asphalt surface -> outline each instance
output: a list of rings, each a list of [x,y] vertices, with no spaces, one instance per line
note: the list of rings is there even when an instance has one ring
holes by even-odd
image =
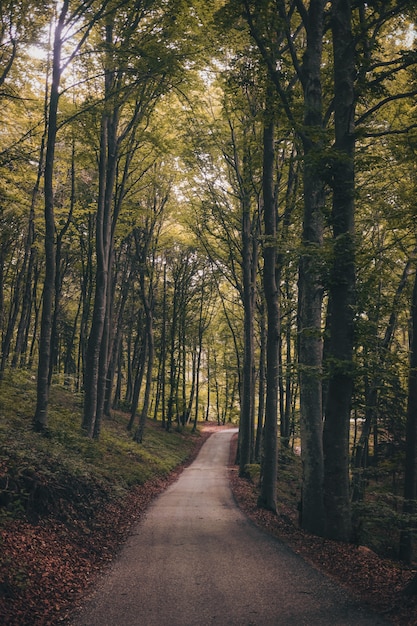
[[[194,463],[182,473],[178,481],[172,485],[156,500],[125,545],[116,561],[100,582],[74,621],[72,626],[279,626],[349,625],[354,626],[387,624],[382,619],[360,607],[340,588],[305,562],[284,545],[256,528],[236,506],[228,482],[227,469],[230,441],[235,430],[216,432],[207,440]]]

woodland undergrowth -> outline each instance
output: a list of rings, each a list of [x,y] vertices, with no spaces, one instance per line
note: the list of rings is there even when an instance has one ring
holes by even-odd
[[[35,396],[35,382],[21,373],[6,374],[0,386],[0,623],[5,626],[45,626],[63,622],[76,607],[99,573],[111,560],[134,524],[138,521],[150,502],[177,477],[183,466],[191,461],[209,434],[198,432],[193,435],[189,429],[167,433],[158,422],[148,421],[143,444],[134,443],[126,428],[129,416],[117,411],[105,422],[100,441],[90,441],[81,430],[81,397],[63,388],[52,386],[49,431],[44,435],[34,433],[31,426]]]
[[[366,605],[374,611],[380,614],[390,623],[400,626],[417,626],[417,597],[406,595],[405,590],[417,572],[417,562],[408,567],[396,560],[377,553],[366,544],[355,543],[349,544],[327,540],[300,530],[298,504],[300,496],[299,484],[301,467],[299,458],[289,453],[281,453],[279,465],[278,498],[278,514],[257,508],[259,473],[259,465],[248,466],[248,478],[240,478],[237,467],[233,463],[236,454],[237,438],[232,442],[229,472],[232,489],[237,504],[254,523],[268,533],[273,535],[290,547],[318,570],[322,572],[346,589],[353,599]],[[386,524],[381,526],[371,545],[380,547],[390,545],[389,538],[393,533],[388,532]],[[368,520],[369,527],[377,528],[377,519]],[[364,533],[363,540],[370,535]]]
[[[22,373],[7,373],[0,385],[0,623],[5,626],[46,626],[66,622],[99,575],[108,565],[151,501],[176,478],[184,466],[192,460],[215,426],[204,425],[195,435],[188,431],[166,433],[158,422],[148,421],[143,444],[137,445],[126,430],[128,415],[117,411],[105,422],[100,442],[90,441],[81,431],[81,397],[62,387],[52,386],[49,430],[45,436],[32,432],[31,421],[35,398],[35,382]],[[417,625],[417,599],[404,595],[404,589],[414,576],[417,566],[405,566],[381,552],[388,539],[383,539],[383,527],[378,538],[378,555],[374,544],[364,544],[348,545],[317,538],[300,530],[298,522],[300,463],[296,456],[280,454],[279,513],[275,515],[257,508],[259,465],[248,466],[249,479],[240,479],[234,462],[236,451],[231,447],[230,480],[236,501],[253,522],[286,543],[315,567],[339,582],[358,600],[367,604],[395,625]]]

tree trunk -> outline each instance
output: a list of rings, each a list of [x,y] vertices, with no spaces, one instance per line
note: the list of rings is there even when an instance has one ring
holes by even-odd
[[[301,254],[299,272],[299,363],[300,395],[300,423],[303,470],[301,524],[304,529],[318,535],[324,535],[323,474],[322,405],[322,338],[321,334],[323,289],[320,269],[323,237],[323,209],[325,201],[321,162],[322,140],[321,133],[323,128],[322,109],[321,68],[324,8],[324,0],[311,0],[309,8],[307,30],[307,47],[304,57],[303,67],[304,119],[303,143],[304,153],[304,211]]]
[[[274,122],[272,116],[272,96],[269,91],[267,97],[265,114],[266,118],[264,130],[263,179],[264,222],[265,226],[263,250],[264,264],[263,281],[267,313],[266,368],[266,398],[263,443],[261,488],[258,500],[258,506],[277,513],[277,461],[278,429],[277,425],[278,415],[279,366],[280,320],[278,285],[277,280],[277,217],[276,204],[274,196]]]
[[[99,174],[100,184],[96,223],[96,280],[93,313],[90,332],[88,340],[86,356],[84,386],[84,409],[82,425],[89,437],[93,437],[96,417],[99,370],[100,351],[105,321],[107,297],[108,271],[109,217],[109,206],[106,207],[106,195],[105,191],[107,172],[107,153],[109,119],[105,113],[102,124]]]
[[[147,347],[148,336],[146,331],[141,335],[138,328],[138,337],[141,337],[141,342],[140,349],[134,382],[131,407],[130,419],[127,427],[127,431],[131,431],[133,427],[139,402],[139,397],[142,385],[143,377],[145,369],[147,352],[148,345]]]
[[[354,100],[355,50],[351,27],[351,0],[334,0],[332,7],[332,27],[334,66],[335,151],[333,171],[333,208],[332,212],[333,232],[333,262],[331,270],[329,291],[330,311],[330,327],[327,400],[325,411],[324,438],[324,481],[326,520],[326,537],[337,540],[349,541],[351,537],[351,521],[349,487],[349,449],[350,417],[353,382],[353,325],[355,298],[354,210],[354,152],[355,148],[354,129]]]
[[[115,374],[117,365],[119,358],[122,340],[123,319],[130,285],[131,287],[130,274],[129,270],[125,268],[120,298],[119,307],[117,313],[117,318],[116,329],[113,335],[113,339],[111,351],[111,356],[107,375],[106,386],[106,392],[104,410],[104,414],[109,417],[111,415],[112,401],[112,393]]]
[[[207,352],[207,403],[205,415],[205,421],[209,421],[210,408],[211,396],[211,362],[210,364],[211,352],[210,348],[208,345]]]
[[[244,347],[241,403],[239,437],[239,475],[244,477],[247,473],[246,466],[251,463],[253,454],[253,434],[252,421],[254,413],[254,387],[253,383],[254,365],[254,343],[253,330],[255,285],[253,281],[253,257],[252,234],[251,206],[249,189],[249,176],[250,166],[245,148],[242,194],[242,225],[241,229],[242,251],[242,271],[243,293],[244,325]]]
[[[411,337],[409,371],[408,388],[407,416],[406,427],[406,446],[404,486],[404,497],[403,512],[406,516],[415,514],[416,510],[417,486],[417,272],[414,279],[414,284],[411,311]],[[408,563],[412,563],[413,559],[413,532],[411,528],[407,528],[402,531],[400,539],[400,548],[399,555],[402,560]]]
[[[199,410],[200,382],[200,377],[201,363],[203,340],[204,330],[203,317],[204,295],[204,283],[202,286],[199,310],[198,339],[196,347],[196,351],[195,380],[195,411],[194,415],[192,432],[196,432],[197,429]]]
[[[154,355],[153,313],[152,306],[152,291],[151,286],[149,296],[146,292],[145,277],[142,269],[140,280],[142,297],[145,313],[146,322],[147,350],[148,357],[147,362],[147,371],[143,404],[139,420],[139,424],[134,437],[135,441],[142,444],[146,421],[148,416],[149,406],[152,384],[152,379]]]
[[[55,32],[53,48],[53,61],[52,80],[49,107],[47,143],[45,162],[44,183],[45,205],[45,271],[39,351],[37,382],[37,402],[33,421],[35,430],[44,431],[48,425],[49,371],[51,355],[51,337],[56,265],[55,260],[55,231],[53,179],[55,150],[57,131],[57,116],[59,97],[59,88],[61,76],[61,57],[62,41],[61,36],[69,5],[69,0],[64,0]]]
[[[264,424],[265,404],[266,369],[266,331],[265,308],[263,302],[260,306],[260,310],[259,314],[260,318],[260,331],[259,372],[258,397],[258,415],[255,440],[254,457],[255,462],[258,463],[261,461],[261,456],[263,433]]]
[[[106,386],[101,383],[107,356],[102,349],[102,342],[108,308],[107,292],[109,284],[109,273],[112,256],[111,250],[112,246],[111,217],[114,187],[116,174],[118,110],[116,105],[112,110],[111,99],[105,105],[101,125],[99,172],[99,190],[96,223],[96,283],[93,314],[86,356],[84,407],[82,426],[90,437],[94,436],[98,408],[100,420],[100,404],[98,396],[100,390],[103,394]],[[108,98],[113,88],[113,69],[105,69],[105,93]],[[106,27],[106,42],[110,49],[113,42],[113,33],[112,24],[108,23]]]

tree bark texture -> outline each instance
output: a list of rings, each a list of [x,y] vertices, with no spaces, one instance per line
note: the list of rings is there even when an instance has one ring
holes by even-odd
[[[355,298],[354,203],[355,180],[354,175],[354,153],[355,149],[354,124],[355,97],[354,90],[355,51],[351,25],[351,0],[334,0],[332,4],[332,24],[334,71],[335,144],[332,174],[333,194],[332,219],[333,233],[333,254],[329,290],[330,312],[330,334],[328,359],[326,365],[328,376],[327,400],[325,409],[324,442],[325,471],[324,476],[326,522],[326,537],[336,540],[349,541],[351,537],[351,524],[349,482],[349,447],[350,417],[353,382],[353,333]]]
[[[306,24],[307,36],[307,47],[303,58],[302,76],[304,99],[304,126],[302,132],[304,155],[304,210],[302,240],[302,248],[299,270],[299,367],[300,389],[300,421],[303,471],[301,523],[304,529],[318,535],[323,535],[324,531],[322,414],[322,309],[323,289],[321,271],[321,253],[323,238],[324,183],[322,177],[322,135],[323,129],[321,71],[324,6],[324,0],[311,0]]]
[[[404,486],[404,500],[403,511],[406,516],[415,514],[416,509],[417,487],[417,273],[415,274],[411,311],[411,336],[407,410],[406,433],[406,446]],[[400,558],[408,563],[412,563],[413,559],[413,533],[411,528],[405,528],[401,534],[400,543]]]
[[[55,228],[53,180],[55,151],[57,131],[57,117],[59,97],[59,89],[61,77],[61,67],[62,31],[68,10],[69,0],[64,0],[54,35],[52,80],[49,107],[47,144],[45,162],[44,183],[45,205],[45,274],[43,294],[38,366],[37,381],[37,401],[34,418],[34,430],[43,431],[48,427],[49,371],[51,355],[51,339],[56,267],[55,258]]]
[[[105,387],[101,382],[104,370],[107,374],[107,365],[103,362],[107,357],[102,348],[102,342],[105,331],[106,315],[108,308],[107,292],[109,284],[109,276],[112,244],[111,215],[117,160],[117,143],[118,109],[116,105],[112,106],[111,94],[113,87],[113,73],[111,69],[105,69],[105,92],[108,99],[105,103],[101,125],[99,175],[99,190],[96,223],[96,280],[92,321],[88,342],[86,358],[84,405],[84,412],[82,425],[89,437],[94,437],[98,406],[98,393],[100,388],[104,392]],[[112,23],[106,25],[106,42],[110,48],[113,42]],[[110,59],[107,66],[111,68]]]
[[[241,404],[239,438],[239,476],[246,476],[246,466],[251,463],[253,442],[252,420],[253,412],[253,400],[254,339],[253,334],[254,304],[254,285],[252,281],[252,245],[250,201],[249,196],[245,193],[242,202],[242,266],[243,288],[244,328],[244,348]]]
[[[274,193],[274,122],[272,116],[272,96],[270,92],[267,96],[263,142],[263,182],[264,236],[263,255],[264,259],[263,282],[267,314],[266,367],[266,395],[263,443],[261,487],[257,505],[277,513],[277,476],[278,414],[279,372],[280,318],[279,299],[276,268],[277,268],[277,214]]]

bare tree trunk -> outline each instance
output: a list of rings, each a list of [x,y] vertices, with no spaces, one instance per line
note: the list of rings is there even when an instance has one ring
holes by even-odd
[[[122,340],[123,319],[130,285],[130,271],[126,268],[122,286],[119,305],[117,313],[117,318],[116,329],[113,338],[110,361],[107,375],[104,414],[110,417],[112,404],[112,393],[114,380],[117,364],[119,360],[120,351]]]
[[[97,264],[93,314],[86,355],[85,374],[84,383],[85,387],[84,394],[84,409],[82,425],[89,437],[93,437],[96,417],[100,356],[101,344],[103,336],[106,313],[107,301],[110,223],[110,208],[108,194],[106,190],[110,185],[110,181],[107,177],[107,147],[109,140],[108,134],[110,122],[109,117],[105,113],[102,123],[99,175],[100,181],[100,186],[96,222],[96,252]]]
[[[247,473],[246,467],[253,459],[254,434],[253,429],[254,407],[254,338],[253,334],[254,318],[255,285],[253,281],[253,261],[251,203],[249,191],[249,178],[250,166],[247,153],[244,147],[242,191],[242,224],[241,229],[242,251],[242,291],[244,315],[244,347],[241,406],[239,432],[239,475],[244,477]]]
[[[416,510],[417,488],[417,272],[414,278],[414,284],[411,309],[411,337],[409,371],[407,412],[406,431],[406,449],[405,464],[404,487],[404,497],[403,512],[406,516],[415,514]],[[408,563],[412,563],[414,550],[412,523],[410,522],[409,527],[404,529],[401,534],[399,555],[402,560]]]
[[[145,278],[142,270],[140,279],[142,298],[145,311],[146,324],[147,348],[148,359],[147,360],[147,371],[143,404],[139,420],[139,424],[134,437],[135,441],[142,444],[146,422],[148,415],[152,383],[152,379],[154,355],[153,313],[152,308],[152,288],[150,287],[150,293],[148,296],[146,292]]]
[[[326,517],[326,537],[341,541],[349,541],[351,537],[351,521],[349,483],[349,450],[350,416],[353,385],[353,325],[355,298],[354,205],[355,182],[354,175],[354,153],[355,149],[354,124],[355,97],[354,92],[355,60],[355,50],[351,24],[351,0],[334,0],[332,7],[332,26],[334,65],[335,153],[333,169],[333,264],[331,271],[329,292],[330,312],[330,332],[328,362],[329,375],[324,430],[324,493]]]
[[[101,419],[100,406],[98,395],[99,391],[104,393],[103,378],[103,371],[107,372],[105,346],[102,347],[102,341],[106,336],[105,332],[106,316],[108,312],[108,294],[110,265],[112,257],[111,250],[112,246],[111,217],[117,158],[117,143],[118,109],[113,107],[110,98],[104,109],[101,125],[99,175],[99,192],[96,223],[96,283],[93,314],[86,356],[84,406],[82,425],[89,437],[94,437],[97,416]],[[114,78],[110,61],[105,73],[105,92],[107,97],[112,93]],[[111,21],[106,24],[106,42],[110,48],[113,42],[113,30]]]
[[[272,114],[273,97],[269,88],[267,92],[263,141],[263,188],[264,220],[265,228],[263,250],[264,263],[263,282],[267,313],[266,370],[266,398],[262,461],[261,486],[258,501],[258,506],[277,513],[277,486],[278,406],[279,372],[280,315],[277,276],[277,213],[274,195],[274,164],[275,160],[274,141],[274,122]]]
[[[304,109],[304,132],[303,136],[304,158],[304,211],[302,241],[302,251],[299,270],[299,347],[300,413],[303,471],[301,523],[304,529],[318,535],[324,535],[323,473],[324,469],[322,431],[322,339],[321,334],[323,289],[320,265],[320,259],[323,237],[323,209],[325,201],[321,167],[322,140],[320,134],[323,128],[322,109],[321,68],[324,8],[324,0],[312,0],[309,7],[307,28],[307,49],[304,55],[303,72]]]
[[[127,427],[128,431],[132,430],[136,416],[141,388],[146,364],[147,348],[147,335],[146,331],[141,333],[138,327],[138,338],[140,338],[140,349],[137,362],[136,373],[134,379],[129,423]]]
[[[147,372],[145,386],[144,398],[138,426],[134,436],[135,441],[142,444],[146,421],[148,416],[152,383],[154,356],[153,307],[154,302],[153,293],[153,268],[149,271],[149,249],[157,216],[155,212],[154,219],[148,226],[149,227],[145,235],[145,240],[142,246],[138,231],[134,232],[136,248],[136,255],[139,260],[139,276],[140,290],[146,321],[145,328],[147,352]],[[153,205],[156,206],[156,198]]]
[[[51,351],[52,312],[54,297],[56,262],[55,264],[55,229],[53,179],[55,150],[57,131],[57,116],[59,96],[59,88],[61,76],[61,57],[62,41],[61,36],[69,5],[69,0],[64,0],[60,13],[57,26],[55,32],[53,48],[53,64],[51,90],[49,106],[47,143],[46,151],[44,179],[45,207],[45,271],[39,351],[37,382],[37,402],[33,422],[35,430],[40,431],[46,430],[48,426],[49,374]]]
[[[166,365],[166,318],[167,296],[166,292],[167,288],[167,276],[166,261],[164,258],[163,263],[163,297],[162,310],[160,354],[159,357],[158,376],[157,393],[155,401],[155,407],[154,418],[157,419],[159,404],[161,404],[161,415],[162,427],[165,428],[166,416],[166,393],[165,395],[166,388],[165,381],[166,371],[165,373]]]
[[[266,332],[265,309],[263,301],[260,306],[260,310],[259,314],[260,318],[260,341],[259,364],[258,402],[258,414],[256,432],[255,441],[254,456],[255,462],[259,463],[261,460],[261,455],[263,434],[265,410],[265,395],[266,365]]]

